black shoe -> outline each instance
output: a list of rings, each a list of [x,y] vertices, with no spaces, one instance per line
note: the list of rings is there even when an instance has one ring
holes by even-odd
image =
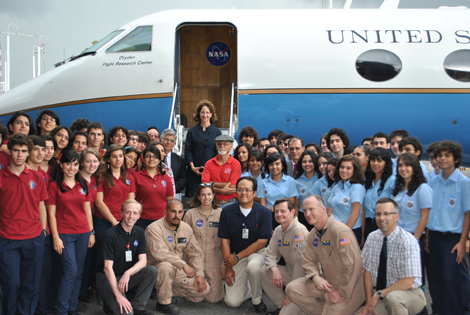
[[[282,309],[278,308],[277,309],[271,312],[267,312],[266,315],[279,315],[281,310]]]
[[[256,313],[265,313],[267,310],[267,308],[264,302],[261,299],[261,302],[259,304],[255,305],[253,303],[253,306],[255,310]]]
[[[172,302],[171,303],[175,305],[177,304],[177,300],[176,297],[172,297]]]
[[[163,305],[159,303],[157,303],[156,306],[156,310],[160,312],[166,314],[177,315],[181,312],[179,312],[179,308],[172,303],[165,305]]]
[[[134,315],[153,315],[153,313],[149,312],[144,309],[145,310],[140,310],[134,309],[133,312],[134,310]]]

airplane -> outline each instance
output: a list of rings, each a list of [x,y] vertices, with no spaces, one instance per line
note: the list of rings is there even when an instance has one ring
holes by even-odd
[[[404,129],[420,140],[424,147],[435,141],[447,139],[459,142],[464,148],[463,164],[470,165],[470,117],[468,107],[470,100],[470,11],[465,8],[442,8],[438,9],[272,10],[174,10],[158,12],[138,19],[118,28],[86,51],[59,64],[52,70],[7,92],[0,96],[0,118],[5,124],[14,112],[25,109],[35,119],[40,111],[46,108],[52,109],[60,116],[62,124],[68,125],[77,118],[85,118],[102,123],[107,130],[118,124],[134,130],[144,130],[155,125],[162,129],[169,127],[177,131],[176,153],[184,151],[184,134],[195,123],[192,119],[198,100],[209,99],[214,103],[219,120],[215,125],[234,137],[242,127],[252,125],[262,137],[275,128],[300,137],[306,142],[320,142],[320,137],[334,126],[344,129],[354,144],[360,144],[362,139],[379,131],[388,133],[396,129]]]

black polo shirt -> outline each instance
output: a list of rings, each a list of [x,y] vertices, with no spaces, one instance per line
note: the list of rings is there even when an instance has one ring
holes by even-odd
[[[121,224],[120,224],[108,229],[105,233],[102,241],[103,243],[98,272],[104,272],[104,260],[109,260],[113,261],[113,269],[116,276],[119,277],[123,275],[125,271],[126,271],[135,265],[138,261],[138,255],[147,253],[146,243],[144,231],[139,226],[134,226],[130,234],[123,229]],[[129,248],[132,252],[132,261],[126,262],[126,252]]]
[[[239,253],[248,247],[259,239],[264,239],[269,240],[272,235],[271,211],[267,208],[256,202],[254,202],[251,211],[246,218],[240,210],[240,203],[237,201],[232,204],[225,207],[221,213],[219,224],[218,234],[219,238],[228,239],[230,242],[230,249],[231,253]],[[243,239],[242,234],[245,227],[249,230],[248,239]]]

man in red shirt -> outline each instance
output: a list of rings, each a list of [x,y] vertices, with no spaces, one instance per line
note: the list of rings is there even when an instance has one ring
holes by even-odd
[[[26,160],[33,147],[33,143],[26,135],[18,133],[13,135],[8,141],[8,149],[11,153],[11,164],[0,170],[0,283],[3,293],[3,313],[7,315],[26,314],[32,314],[36,308],[39,294],[39,287],[44,244],[46,233],[46,212],[44,201],[48,198],[43,175],[38,172],[25,167]]]
[[[226,135],[220,135],[215,138],[218,154],[217,156],[211,159],[205,164],[201,182],[204,183],[213,183],[217,199],[222,206],[222,208],[236,200],[236,196],[235,189],[237,180],[241,177],[241,166],[239,162],[231,156],[229,152],[232,148],[232,144],[235,140],[231,137]]]

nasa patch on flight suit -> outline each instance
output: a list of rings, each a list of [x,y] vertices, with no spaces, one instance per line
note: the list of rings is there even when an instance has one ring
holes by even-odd
[[[319,242],[318,238],[315,238],[313,241],[314,248],[315,246],[316,248],[319,244]]]
[[[179,243],[186,243],[187,241],[185,237],[181,238],[178,238],[177,241]]]

